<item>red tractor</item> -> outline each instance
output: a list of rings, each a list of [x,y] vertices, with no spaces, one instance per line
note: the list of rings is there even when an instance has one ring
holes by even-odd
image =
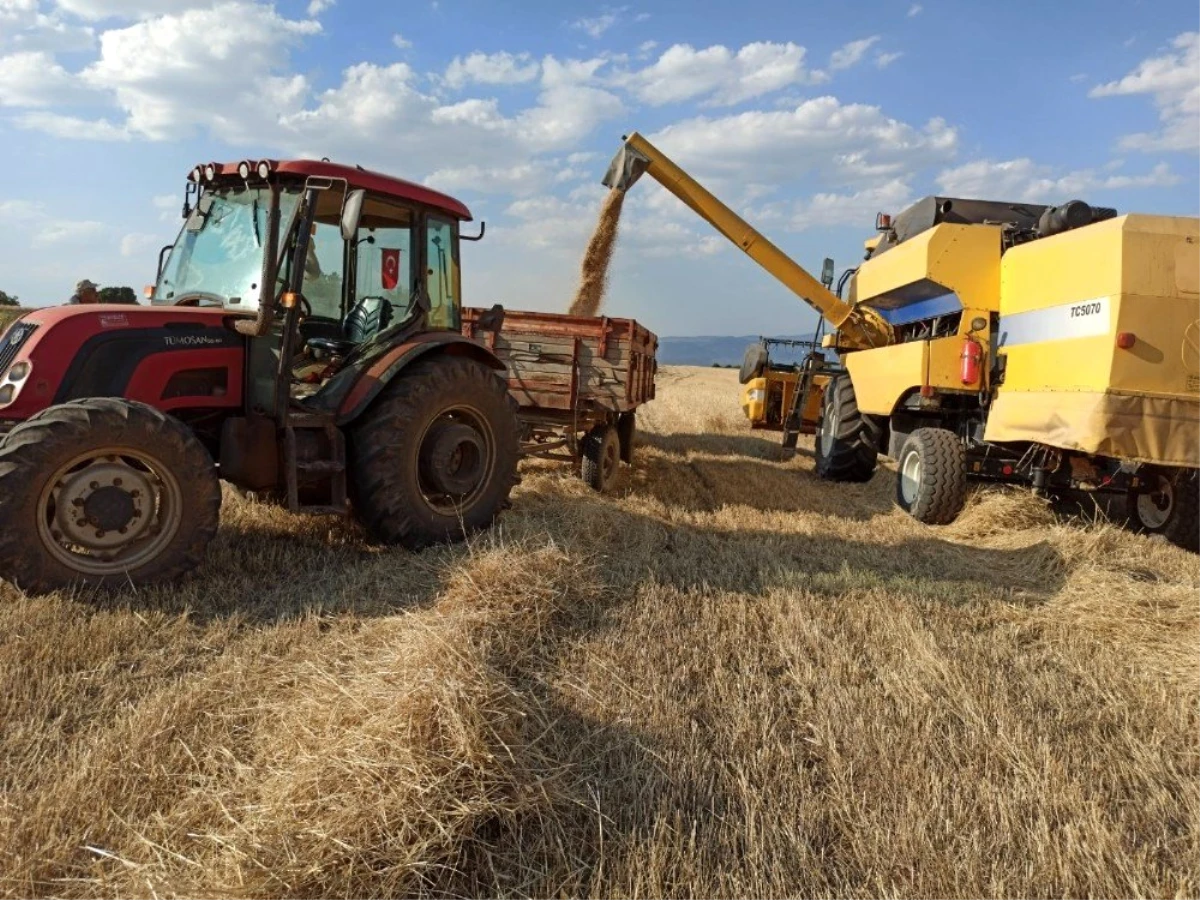
[[[449,196],[385,175],[324,161],[247,161],[199,166],[189,175],[180,237],[161,253],[150,306],[80,305],[30,311],[11,325],[0,340],[0,575],[27,590],[45,590],[76,583],[106,585],[168,581],[199,565],[219,523],[220,480],[273,496],[298,513],[354,514],[376,539],[416,548],[461,537],[494,521],[517,479],[518,423],[499,359],[460,333],[459,244],[459,223],[472,219],[466,207]]]

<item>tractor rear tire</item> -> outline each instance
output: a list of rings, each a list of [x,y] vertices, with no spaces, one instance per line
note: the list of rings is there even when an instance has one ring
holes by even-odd
[[[616,427],[602,424],[593,427],[584,437],[582,443],[581,478],[591,487],[599,492],[604,492],[617,476],[621,457],[620,439]]]
[[[491,525],[502,510],[508,508],[510,492],[516,483],[519,452],[517,405],[508,393],[506,383],[480,361],[458,357],[441,356],[416,362],[393,381],[350,429],[350,494],[357,517],[377,540],[417,550],[438,543],[453,543]]]
[[[896,494],[897,504],[921,523],[933,525],[944,525],[954,521],[964,506],[968,490],[966,455],[962,442],[956,434],[946,429],[934,428],[920,428],[913,432],[904,443],[899,456]]]
[[[867,482],[872,478],[877,466],[877,441],[873,423],[859,411],[850,377],[841,374],[830,381],[823,392],[821,417],[815,440],[815,466],[817,475],[824,480],[847,482]]]
[[[1165,474],[1152,475],[1152,483],[1146,487],[1129,491],[1127,498],[1127,527],[1138,533],[1161,535],[1174,544],[1186,550],[1200,553],[1200,484],[1194,476],[1183,476],[1173,479]]]
[[[78,584],[107,588],[171,581],[200,565],[219,524],[221,494],[217,472],[210,454],[186,426],[147,404],[116,398],[86,398],[55,405],[13,428],[0,446],[0,574],[27,592],[43,592]]]

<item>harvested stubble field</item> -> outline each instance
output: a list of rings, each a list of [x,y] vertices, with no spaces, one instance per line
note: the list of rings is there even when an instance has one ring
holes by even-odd
[[[1033,499],[1015,492],[983,492],[955,526],[927,530],[892,509],[890,470],[863,486],[829,486],[814,479],[810,453],[775,462],[774,436],[752,434],[740,422],[733,372],[674,368],[660,373],[660,398],[642,411],[643,446],[614,496],[598,497],[558,467],[530,465],[501,528],[469,545],[414,554],[370,547],[352,527],[291,516],[227,493],[222,530],[203,572],[175,590],[132,591],[119,597],[21,596],[6,587],[0,608],[0,882],[8,896],[257,896],[501,895],[700,896],[1196,896],[1198,877],[1197,665],[1200,563],[1186,552],[1103,525],[1058,522]]]

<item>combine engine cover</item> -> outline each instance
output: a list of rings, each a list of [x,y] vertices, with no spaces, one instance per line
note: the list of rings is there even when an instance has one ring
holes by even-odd
[[[243,339],[223,325],[225,314],[220,310],[174,307],[136,307],[104,304],[56,307],[36,310],[15,321],[0,339],[0,421],[25,420],[52,405],[84,397],[120,397],[144,402],[161,410],[240,408],[245,356]]]

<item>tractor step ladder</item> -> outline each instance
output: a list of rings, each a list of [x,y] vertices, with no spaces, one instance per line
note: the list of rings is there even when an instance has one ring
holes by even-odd
[[[345,442],[343,432],[331,420],[318,416],[291,414],[284,428],[284,456],[287,502],[288,511],[312,514],[345,515],[348,511]],[[297,459],[297,431],[319,431],[324,433],[328,457],[313,459]],[[327,503],[301,503],[299,493],[301,474],[320,476],[328,491]]]

